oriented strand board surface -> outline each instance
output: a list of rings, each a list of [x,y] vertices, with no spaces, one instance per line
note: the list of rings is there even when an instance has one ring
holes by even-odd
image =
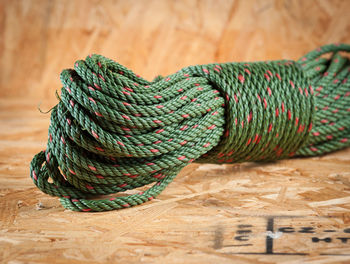
[[[321,157],[287,160],[263,165],[251,163],[218,166],[193,164],[184,169],[158,198],[144,205],[120,211],[90,214],[71,212],[63,209],[56,198],[49,197],[35,188],[29,177],[29,162],[34,154],[45,147],[50,114],[41,114],[37,109],[38,102],[45,111],[56,103],[55,90],[60,88],[59,73],[63,68],[72,67],[75,60],[83,58],[90,53],[99,53],[116,60],[148,79],[160,74],[165,75],[191,64],[215,62],[275,59],[296,59],[316,46],[332,42],[350,42],[350,1],[96,1],[46,1],[42,0],[14,1],[0,0],[0,214],[0,261],[7,263],[232,263],[350,263],[350,148]]]

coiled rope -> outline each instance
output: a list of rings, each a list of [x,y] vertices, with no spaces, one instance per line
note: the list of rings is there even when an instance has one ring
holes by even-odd
[[[321,47],[308,53],[296,62],[287,60],[264,62],[214,64],[190,66],[164,78],[160,76],[150,83],[120,64],[99,55],[90,55],[84,60],[77,61],[72,69],[64,70],[61,74],[62,87],[60,102],[52,109],[47,149],[34,156],[30,168],[31,177],[38,188],[49,195],[58,196],[64,207],[76,211],[104,211],[131,207],[153,199],[170,183],[183,167],[192,162],[211,163],[231,163],[274,160],[296,156],[310,156],[319,155],[349,146],[350,124],[350,61],[341,51],[350,52],[350,46],[345,44],[335,44]],[[105,197],[100,196],[124,191],[150,184],[154,184],[145,191],[125,196]]]

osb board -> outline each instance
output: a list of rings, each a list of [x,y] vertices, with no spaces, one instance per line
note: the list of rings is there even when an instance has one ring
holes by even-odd
[[[0,161],[0,209],[1,228],[0,233],[0,258],[5,262],[15,260],[20,263],[39,262],[77,263],[81,262],[104,263],[122,260],[128,263],[176,263],[185,261],[189,263],[248,263],[260,263],[311,261],[350,260],[350,191],[350,149],[337,152],[323,157],[287,160],[264,165],[251,163],[232,165],[191,165],[183,170],[163,193],[157,199],[144,205],[125,210],[101,213],[78,213],[64,210],[56,199],[43,194],[34,187],[28,175],[28,163],[36,151],[45,148],[49,115],[38,114],[34,106],[23,100],[1,100],[0,119]],[[324,240],[316,242],[315,238]]]
[[[63,68],[71,68],[76,60],[83,59],[90,53],[102,54],[119,62],[148,79],[152,79],[159,74],[164,75],[173,73],[181,68],[189,65],[216,62],[288,59],[297,59],[307,52],[321,45],[336,42],[350,42],[350,21],[349,16],[350,4],[348,0],[317,1],[313,0],[264,1],[204,0],[171,1],[153,0],[125,1],[45,0],[0,0],[0,96],[25,96],[37,101],[55,102],[54,90],[60,87],[59,74]]]
[[[14,263],[225,263],[350,263],[350,148],[321,157],[289,160],[264,165],[251,163],[218,166],[193,164],[184,169],[158,198],[144,205],[120,211],[90,214],[71,212],[63,209],[56,198],[49,197],[36,189],[29,178],[29,162],[34,154],[45,147],[49,117],[36,111],[39,102],[45,111],[56,102],[54,91],[60,88],[59,73],[64,68],[71,67],[76,59],[84,58],[88,53],[99,53],[116,60],[150,80],[157,74],[166,75],[190,64],[214,62],[277,59],[296,59],[316,46],[332,42],[350,42],[349,1],[88,1],[45,1],[41,0],[13,1],[0,1],[0,129],[0,261]]]

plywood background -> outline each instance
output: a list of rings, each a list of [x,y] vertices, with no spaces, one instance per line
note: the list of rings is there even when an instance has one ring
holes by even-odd
[[[313,263],[350,262],[350,241],[346,240],[350,225],[350,150],[343,150],[323,157],[288,160],[262,166],[247,164],[219,166],[193,164],[186,168],[157,199],[145,205],[121,211],[93,214],[74,213],[63,209],[56,199],[43,194],[34,187],[29,178],[29,162],[34,154],[45,147],[49,117],[38,112],[37,105],[41,102],[41,108],[46,111],[57,102],[54,92],[60,89],[59,74],[62,69],[72,67],[75,60],[83,58],[93,52],[112,58],[150,80],[158,74],[167,75],[187,65],[215,62],[284,59],[297,59],[306,52],[320,45],[336,42],[350,42],[350,1],[228,1],[160,1],[98,1],[0,0],[0,242],[0,261],[12,263],[68,263],[111,263],[120,261],[125,263]],[[235,238],[242,232],[236,229],[243,224],[252,225],[247,233],[250,246]],[[272,237],[275,254],[268,252],[267,246]],[[266,224],[274,219],[274,229],[269,231]],[[331,241],[312,241],[313,237],[323,239],[329,237]],[[304,232],[306,227],[313,228],[312,232]],[[295,230],[289,234],[278,230]]]

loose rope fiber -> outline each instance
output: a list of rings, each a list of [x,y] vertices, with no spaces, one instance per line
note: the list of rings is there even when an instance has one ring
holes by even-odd
[[[149,82],[118,63],[99,55],[90,55],[84,60],[77,61],[72,69],[64,70],[61,74],[62,87],[60,101],[52,110],[47,149],[34,156],[30,168],[30,176],[38,188],[49,195],[58,196],[64,207],[76,211],[105,211],[131,207],[153,199],[171,182],[183,167],[192,162],[209,163],[235,163],[249,161],[268,161],[297,156],[309,156],[320,155],[349,146],[350,124],[350,61],[342,52],[350,52],[350,45],[335,44],[321,47],[308,53],[296,62],[287,60],[264,62],[211,64],[186,67],[167,77],[160,76]],[[151,187],[144,191],[125,196],[103,196],[137,188],[152,183]]]

